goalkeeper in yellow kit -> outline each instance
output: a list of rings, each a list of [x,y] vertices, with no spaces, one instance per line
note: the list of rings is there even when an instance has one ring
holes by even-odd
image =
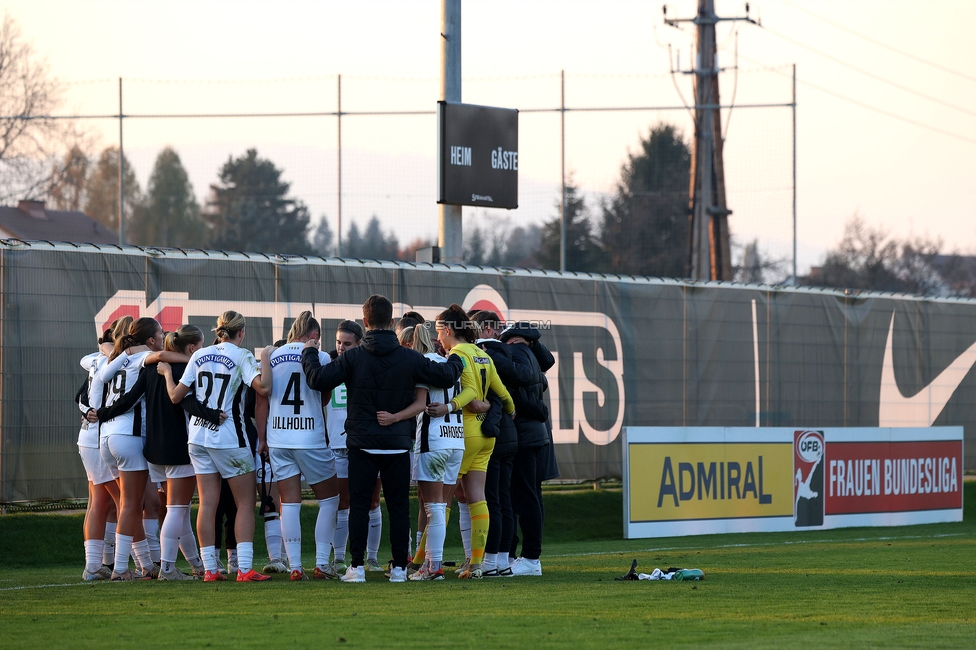
[[[481,568],[489,525],[489,513],[485,496],[486,471],[494,444],[494,438],[485,438],[480,427],[486,413],[477,413],[466,407],[474,400],[486,401],[489,389],[499,396],[506,412],[514,416],[514,402],[498,375],[490,357],[474,344],[478,330],[460,306],[453,304],[449,308],[437,316],[436,325],[438,339],[446,350],[461,357],[464,367],[460,379],[462,391],[448,404],[432,404],[427,407],[429,415],[438,417],[461,408],[463,420],[465,449],[459,474],[471,515],[472,535],[470,568],[458,576],[465,579],[478,579],[482,577]]]

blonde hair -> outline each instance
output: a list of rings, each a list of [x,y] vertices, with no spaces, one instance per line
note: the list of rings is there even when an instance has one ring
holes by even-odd
[[[432,342],[428,329],[423,323],[412,328],[413,330],[413,349],[422,354],[427,354],[436,350]]]
[[[406,347],[409,343],[412,347],[413,335],[415,328],[414,326],[409,326],[400,331],[397,337],[400,344]]]
[[[113,342],[128,334],[129,329],[133,321],[133,317],[128,315],[119,318],[113,323],[112,332],[112,340]]]
[[[239,332],[245,328],[245,318],[236,311],[229,310],[222,313],[217,320],[217,325],[213,330],[216,334],[218,340],[229,340],[234,338]]]
[[[291,343],[312,333],[316,332],[321,333],[321,327],[310,311],[302,311],[292,325],[287,336],[287,342]]]
[[[166,334],[164,342],[164,349],[173,352],[183,353],[189,345],[200,343],[204,340],[203,332],[195,325],[184,324],[174,332],[170,332]]]

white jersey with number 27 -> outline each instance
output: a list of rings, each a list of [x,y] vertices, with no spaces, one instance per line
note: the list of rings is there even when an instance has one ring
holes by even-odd
[[[250,385],[260,372],[252,352],[228,342],[224,342],[217,345],[202,348],[192,355],[179,382],[188,387],[195,387],[196,398],[208,407],[221,410],[229,415],[220,427],[196,416],[190,418],[188,429],[188,443],[215,449],[243,448],[248,446],[244,425],[243,407],[245,387]]]

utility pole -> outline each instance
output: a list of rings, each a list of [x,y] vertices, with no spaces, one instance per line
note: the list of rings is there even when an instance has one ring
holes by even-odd
[[[336,242],[336,249],[335,256],[341,258],[342,256],[342,247],[341,243],[342,231],[342,128],[341,124],[342,114],[342,105],[341,74],[337,74],[337,79],[337,219]]]
[[[441,78],[440,101],[461,103],[461,0],[441,0]],[[439,204],[438,208],[439,218],[439,244],[441,261],[448,264],[460,264],[463,260],[462,209],[460,205]]]
[[[119,231],[119,246],[125,245],[124,201],[124,193],[125,189],[124,180],[123,130],[123,114],[122,91],[122,79],[120,76],[119,81],[119,136],[118,167],[118,188],[119,192],[118,199]]]
[[[693,76],[695,102],[694,111],[695,132],[691,163],[689,209],[691,217],[690,259],[690,276],[692,280],[732,280],[732,272],[728,218],[731,213],[726,204],[722,134],[715,27],[718,22],[743,20],[756,24],[748,15],[749,7],[746,3],[746,17],[719,18],[714,12],[714,0],[698,0],[698,13],[694,19],[668,19],[666,5],[664,9],[664,22],[673,27],[688,22],[696,24],[696,47],[695,68],[687,72]]]
[[[565,72],[561,69],[561,93],[560,116],[561,138],[561,187],[560,210],[560,271],[564,273],[567,269],[566,260],[567,253],[566,248],[567,230],[565,202],[566,198],[565,153]]]

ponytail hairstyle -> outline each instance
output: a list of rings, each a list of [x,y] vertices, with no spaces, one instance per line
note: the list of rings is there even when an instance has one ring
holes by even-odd
[[[287,336],[287,343],[292,343],[313,333],[319,333],[321,336],[321,327],[310,311],[302,311],[292,325]]]
[[[216,326],[213,330],[216,334],[215,344],[228,341],[236,337],[239,332],[245,328],[245,319],[242,314],[229,310],[222,313],[217,320]]]
[[[431,340],[429,332],[427,327],[422,324],[414,327],[413,330],[413,337],[412,346],[415,351],[425,355],[435,351],[435,348]]]
[[[397,336],[399,342],[401,346],[408,347],[412,347],[413,338],[414,332],[416,328],[412,325],[401,330]]]
[[[129,329],[133,321],[133,317],[127,315],[120,318],[113,322],[111,332],[111,336],[108,340],[113,342],[128,334]]]
[[[174,332],[170,332],[166,334],[164,342],[164,349],[171,352],[184,353],[188,346],[202,342],[204,338],[203,332],[195,325],[184,324]]]
[[[344,320],[337,326],[337,332],[346,332],[353,335],[358,345],[363,337],[363,330],[357,321],[350,320]]]
[[[114,348],[110,359],[115,359],[127,348],[143,344],[149,339],[155,336],[162,328],[154,318],[143,317],[131,322],[127,334],[115,337]]]
[[[452,330],[456,338],[468,343],[474,343],[476,339],[477,326],[469,320],[467,315],[463,308],[456,304],[452,304],[449,308],[438,315],[436,320]]]

